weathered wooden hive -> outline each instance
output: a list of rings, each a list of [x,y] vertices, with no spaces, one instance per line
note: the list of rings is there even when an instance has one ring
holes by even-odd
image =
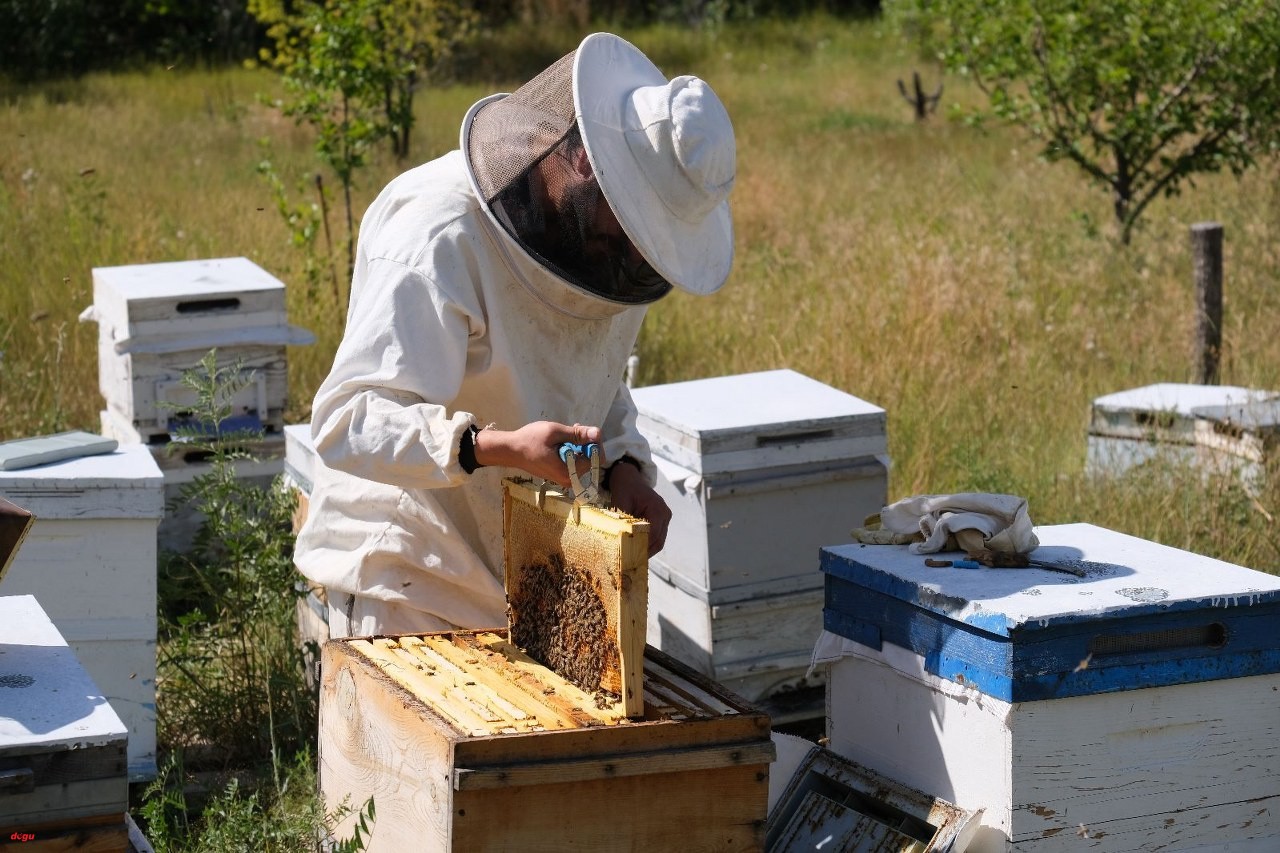
[[[188,408],[195,403],[194,392],[182,382],[183,372],[199,370],[206,353],[216,348],[219,368],[238,363],[253,379],[225,402],[231,408],[224,427],[261,430],[264,437],[245,448],[252,456],[234,462],[236,477],[266,488],[284,467],[283,411],[287,400],[287,346],[313,343],[312,333],[287,323],[284,283],[246,258],[227,258],[94,268],[94,302],[80,317],[99,323],[99,387],[107,407],[100,412],[102,433],[124,444],[147,443],[164,475],[166,512],[158,532],[161,549],[186,552],[203,518],[179,500],[184,486],[210,470],[205,453],[169,444],[179,427],[194,425]]]
[[[1276,393],[1235,386],[1159,383],[1104,395],[1093,400],[1090,409],[1087,442],[1086,472],[1096,475],[1115,475],[1153,460],[1188,465],[1198,465],[1205,461],[1200,449],[1204,444],[1204,438],[1197,439],[1199,413],[1221,414],[1274,397]]]
[[[1001,851],[1280,850],[1280,649],[1280,578],[1086,524],[1039,526],[1037,558],[1082,569],[1084,577],[1037,569],[932,569],[904,546],[846,545],[822,548],[821,563],[828,584],[822,657],[829,657],[829,749],[894,779],[969,809],[986,809],[970,853]]]
[[[646,653],[643,676],[644,715],[635,720],[528,657],[499,632],[462,632],[334,640],[323,648],[319,756],[321,790],[330,811],[344,802],[357,811],[372,796],[377,810],[367,851],[522,851],[737,851],[762,849],[767,805],[769,764],[775,757],[768,716],[653,648]],[[349,837],[354,815],[336,829],[337,838]]]
[[[659,472],[658,491],[674,511],[665,546],[650,562],[648,641],[756,702],[814,683],[806,677],[813,645],[822,625],[822,576],[813,558],[820,546],[848,541],[850,530],[884,505],[887,494],[887,445],[884,409],[788,369],[634,388],[638,428],[649,441]],[[813,713],[822,714],[819,694]]]
[[[233,422],[278,433],[282,429],[287,390],[286,346],[313,343],[313,334],[287,323],[284,284],[248,259],[239,257],[97,268],[93,269],[94,303],[80,317],[99,324],[99,387],[108,407],[101,413],[104,433],[122,442],[163,443],[184,420],[183,408],[195,402],[192,392],[181,382],[183,371],[196,369],[209,350],[217,348],[220,366],[242,361],[245,370],[253,372],[253,380],[229,401]]]

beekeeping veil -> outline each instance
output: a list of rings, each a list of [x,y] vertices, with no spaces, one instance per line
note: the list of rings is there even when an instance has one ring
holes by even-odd
[[[634,46],[612,34],[598,33],[587,37],[579,47],[510,95],[495,95],[474,104],[463,123],[461,143],[475,190],[494,219],[533,257],[576,287],[621,304],[640,304],[656,300],[675,286],[695,294],[709,294],[724,285],[733,259],[733,231],[727,200],[735,176],[735,140],[726,110],[706,82],[687,75],[670,80]]]

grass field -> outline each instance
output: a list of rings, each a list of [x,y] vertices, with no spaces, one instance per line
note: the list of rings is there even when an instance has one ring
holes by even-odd
[[[1280,491],[1246,495],[1226,481],[1206,481],[1176,470],[1099,483],[1083,477],[1087,407],[1099,395],[1154,382],[1191,382],[1194,303],[1188,225],[1214,219],[1227,229],[1223,383],[1280,389],[1275,283],[1280,274],[1280,166],[1269,160],[1243,177],[1209,176],[1178,198],[1154,204],[1130,247],[1117,245],[1108,197],[1069,165],[1045,165],[1033,142],[1012,129],[971,127],[939,115],[918,124],[896,89],[917,68],[931,87],[940,77],[875,23],[814,19],[728,28],[716,35],[669,29],[624,32],[670,73],[698,73],[715,85],[735,120],[740,166],[734,197],[738,260],[728,286],[710,299],[675,295],[653,308],[641,337],[639,379],[642,385],[787,366],[882,406],[888,411],[892,496],[968,490],[1012,492],[1028,497],[1036,523],[1087,521],[1269,570],[1280,564],[1272,518],[1280,509]],[[91,268],[244,254],[290,284],[290,320],[317,333],[317,345],[290,351],[290,420],[303,421],[340,336],[341,294],[303,284],[302,260],[255,165],[270,157],[298,199],[315,198],[309,177],[317,168],[307,135],[260,101],[277,83],[264,71],[173,68],[4,92],[0,117],[0,439],[70,428],[98,428],[96,326],[76,322],[92,299]],[[415,163],[454,147],[461,115],[477,96],[519,84],[519,79],[454,85],[422,92],[413,146]],[[361,174],[357,210],[401,167],[386,157]],[[943,105],[978,98],[961,80],[946,79]],[[577,39],[566,33],[550,54],[569,49]]]

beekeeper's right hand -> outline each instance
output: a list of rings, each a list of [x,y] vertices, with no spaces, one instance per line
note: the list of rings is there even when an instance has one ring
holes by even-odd
[[[475,459],[481,466],[501,466],[519,469],[535,477],[552,482],[565,489],[570,486],[566,465],[559,456],[559,447],[566,442],[582,445],[601,442],[600,427],[575,424],[571,426],[549,421],[537,421],[512,431],[499,430],[491,427],[479,430],[473,438]]]

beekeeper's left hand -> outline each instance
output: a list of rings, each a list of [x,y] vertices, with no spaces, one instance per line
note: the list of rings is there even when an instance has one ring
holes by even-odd
[[[640,469],[624,460],[610,467],[608,480],[613,507],[649,522],[649,556],[656,554],[664,545],[672,512],[665,502],[648,483]]]

